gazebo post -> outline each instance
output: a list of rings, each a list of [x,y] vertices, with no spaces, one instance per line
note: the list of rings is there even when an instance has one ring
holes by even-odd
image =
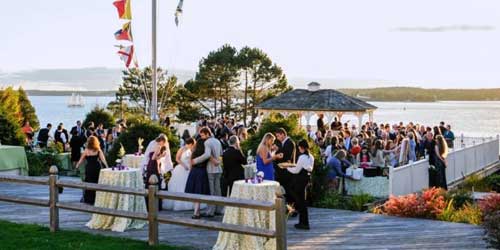
[[[372,111],[371,109],[368,113],[369,117],[369,122],[373,122],[374,118],[373,120],[374,117],[373,115],[374,113],[373,109]]]
[[[362,125],[362,121],[364,113],[362,112],[355,112],[355,114],[358,120],[358,130],[360,129]]]

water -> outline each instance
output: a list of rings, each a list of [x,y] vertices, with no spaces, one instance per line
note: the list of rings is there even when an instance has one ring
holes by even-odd
[[[36,110],[36,113],[39,119],[41,126],[45,127],[47,123],[52,123],[54,129],[61,121],[67,129],[68,129],[75,125],[77,120],[83,121],[85,119],[85,115],[97,105],[104,107],[111,101],[115,99],[114,97],[84,97],[85,107],[75,107],[69,108],[67,105],[70,96],[29,96],[29,98]]]
[[[401,121],[406,123],[410,121],[417,123],[428,125],[433,125],[437,124],[441,121],[451,124],[453,130],[457,136],[463,133],[464,135],[477,137],[482,136],[495,136],[500,133],[500,102],[446,102],[424,103],[388,102],[373,102],[371,103],[379,108],[374,114],[375,121],[393,124]],[[42,126],[49,122],[56,126],[60,121],[64,123],[66,128],[74,125],[77,120],[83,120],[85,116],[95,105],[105,106],[115,97],[84,97],[85,101],[85,107],[79,108],[67,108],[67,102],[69,97],[59,96],[29,96],[30,100],[35,107]],[[350,121],[357,124],[357,118],[346,113],[342,118],[342,122]],[[315,124],[316,118],[311,118],[311,124]],[[365,122],[368,118],[367,115],[364,118]]]

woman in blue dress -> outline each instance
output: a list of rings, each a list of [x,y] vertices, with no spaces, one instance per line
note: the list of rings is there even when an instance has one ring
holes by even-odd
[[[273,160],[279,159],[283,157],[282,154],[278,154],[274,155],[271,154],[273,144],[274,146],[275,136],[270,133],[266,133],[262,139],[257,149],[257,153],[256,160],[257,171],[262,171],[264,174],[264,180],[274,180],[274,173]]]

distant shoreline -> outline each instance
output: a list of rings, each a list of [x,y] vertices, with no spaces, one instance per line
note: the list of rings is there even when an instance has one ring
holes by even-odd
[[[430,89],[403,87],[385,87],[383,88],[355,89],[339,89],[341,92],[368,102],[418,102],[429,103],[443,101],[500,101],[500,88],[492,89]],[[116,90],[94,91],[68,91],[46,90],[25,90],[31,96],[70,96],[74,93],[80,94],[83,96],[114,97],[117,91]]]
[[[83,96],[99,96],[114,97],[116,93],[117,92],[113,90],[103,91],[60,91],[40,90],[26,90],[27,94],[30,96],[70,96],[74,93],[80,94]]]

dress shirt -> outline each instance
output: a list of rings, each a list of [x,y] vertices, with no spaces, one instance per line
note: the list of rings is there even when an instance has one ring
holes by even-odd
[[[299,156],[299,157],[295,167],[293,167],[287,168],[288,171],[293,174],[298,174],[303,169],[309,172],[311,172],[313,168],[314,164],[314,157],[310,154],[303,154]]]

